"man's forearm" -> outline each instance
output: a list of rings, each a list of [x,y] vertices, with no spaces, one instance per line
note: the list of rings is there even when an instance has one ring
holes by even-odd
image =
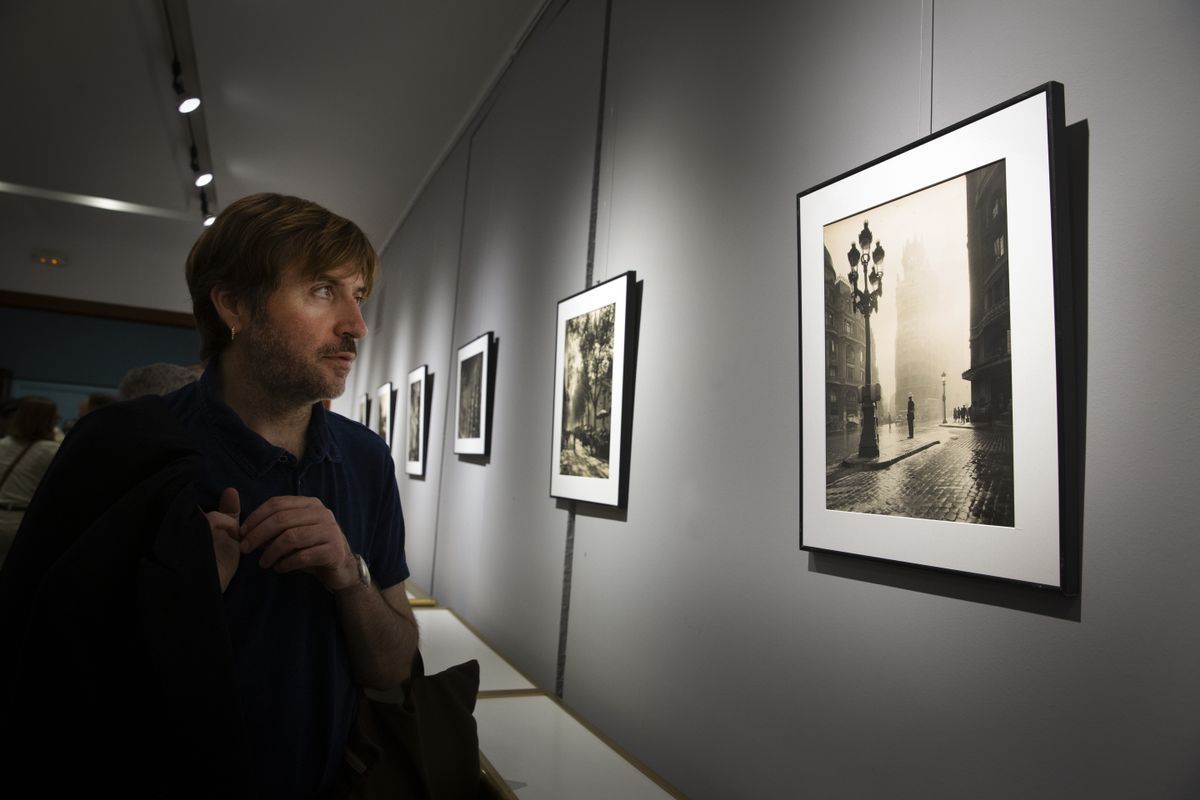
[[[358,584],[336,593],[335,598],[339,620],[348,647],[352,670],[357,683],[366,688],[385,690],[396,687],[409,676],[413,658],[418,642],[418,629],[405,600],[403,610],[394,608],[377,587]]]

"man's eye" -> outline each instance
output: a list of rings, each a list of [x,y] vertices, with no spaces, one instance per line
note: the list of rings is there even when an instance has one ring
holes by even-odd
[[[332,297],[332,287],[328,286],[320,286],[315,289],[314,292],[317,295],[321,297]]]

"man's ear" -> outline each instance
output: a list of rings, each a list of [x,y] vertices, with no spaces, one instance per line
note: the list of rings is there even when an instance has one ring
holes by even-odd
[[[249,320],[249,315],[245,305],[235,294],[232,290],[221,286],[214,286],[210,292],[210,298],[217,313],[226,327],[240,331],[245,329]]]

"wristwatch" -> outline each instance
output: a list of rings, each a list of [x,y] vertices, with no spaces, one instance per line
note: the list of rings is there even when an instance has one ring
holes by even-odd
[[[359,582],[366,587],[371,587],[371,575],[366,560],[361,554],[353,554],[357,564],[358,576]]]

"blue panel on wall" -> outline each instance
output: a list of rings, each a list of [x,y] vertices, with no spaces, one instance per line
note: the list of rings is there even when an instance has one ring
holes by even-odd
[[[0,369],[10,369],[14,380],[115,387],[130,368],[163,361],[186,366],[199,362],[199,336],[196,330],[156,324],[107,319],[19,308],[0,307]]]

